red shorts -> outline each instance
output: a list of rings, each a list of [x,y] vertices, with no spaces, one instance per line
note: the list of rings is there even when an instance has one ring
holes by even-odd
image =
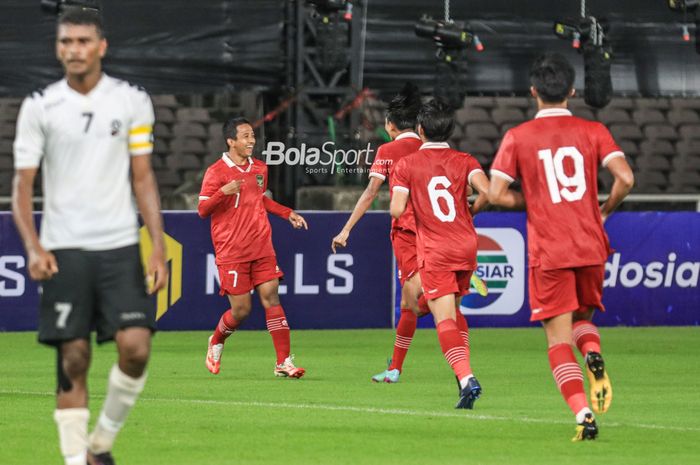
[[[426,299],[431,300],[447,295],[452,294],[458,297],[469,293],[470,284],[470,280],[473,270],[445,271],[428,271],[421,267],[420,274],[423,291]]]
[[[410,230],[396,229],[392,229],[391,236],[392,245],[397,264],[398,276],[401,286],[415,274],[418,270],[417,263],[416,234]]]
[[[255,287],[266,282],[277,278],[281,278],[283,274],[278,265],[275,256],[269,256],[252,261],[237,263],[219,265],[218,267],[220,282],[220,295],[240,295],[248,293]]]
[[[539,267],[529,268],[529,296],[531,312],[531,321],[540,321],[569,312],[586,310],[592,306],[604,312],[604,307],[602,303],[602,294],[604,275],[604,264],[574,268],[547,270],[543,270]]]

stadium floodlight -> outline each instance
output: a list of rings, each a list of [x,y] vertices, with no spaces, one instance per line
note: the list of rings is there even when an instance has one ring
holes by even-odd
[[[41,0],[40,4],[42,9],[50,13],[56,14],[60,14],[67,8],[80,8],[97,11],[98,13],[101,9],[100,4],[100,0]]]

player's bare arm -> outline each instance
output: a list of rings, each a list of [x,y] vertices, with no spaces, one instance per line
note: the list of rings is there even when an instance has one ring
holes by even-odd
[[[165,261],[165,250],[163,226],[160,210],[160,201],[155,177],[150,164],[150,155],[131,157],[132,184],[139,211],[148,230],[152,241],[152,252],[147,264],[147,277],[149,284],[148,293],[153,294],[166,286],[168,277],[168,271]]]
[[[610,171],[614,178],[610,194],[606,201],[601,205],[600,209],[603,222],[605,222],[607,218],[619,205],[630,192],[634,184],[634,175],[628,163],[624,157],[617,157],[610,160],[606,167]]]
[[[377,196],[380,189],[384,181],[376,177],[370,177],[369,183],[357,202],[350,217],[343,228],[332,240],[331,248],[335,254],[338,247],[347,247],[347,241],[351,232],[355,225],[370,207]]]
[[[474,203],[470,207],[470,212],[473,217],[488,206],[488,194],[490,183],[488,177],[482,172],[477,172],[472,175],[471,181],[471,185],[478,194],[477,198]]]
[[[488,200],[490,204],[496,205],[508,208],[517,209],[525,209],[525,201],[522,193],[513,190],[509,188],[510,183],[509,181],[498,176],[492,176],[488,190]]]
[[[403,213],[406,209],[409,197],[409,193],[399,189],[395,189],[393,193],[390,205],[390,213],[392,217],[398,219]]]
[[[43,249],[40,244],[32,213],[32,196],[34,179],[38,168],[16,169],[13,181],[12,194],[12,210],[14,221],[22,239],[27,255],[28,265],[31,278],[35,280],[43,280],[50,279],[58,270],[57,262],[53,254]]]

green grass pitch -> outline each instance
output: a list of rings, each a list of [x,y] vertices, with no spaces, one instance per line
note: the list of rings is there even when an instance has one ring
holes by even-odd
[[[203,332],[160,332],[155,339],[148,383],[115,446],[114,455],[120,465],[286,464],[600,464],[700,464],[700,328],[602,328],[603,350],[615,391],[611,411],[599,417],[600,437],[594,442],[570,443],[574,429],[573,418],[557,391],[548,366],[542,329],[472,329],[472,366],[485,391],[473,411],[454,411],[458,393],[452,372],[442,356],[434,330],[417,331],[399,384],[371,384],[370,377],[383,369],[386,356],[391,352],[394,333],[389,330],[333,331],[292,331],[292,343],[297,363],[308,371],[300,381],[273,377],[274,354],[269,334],[259,331],[239,331],[230,338],[223,355],[221,374],[213,377],[204,366],[207,335]],[[36,344],[34,333],[0,333],[0,465],[62,464],[52,417],[55,362],[54,351]],[[90,377],[92,422],[96,419],[103,398],[108,371],[116,356],[113,344],[95,349]]]

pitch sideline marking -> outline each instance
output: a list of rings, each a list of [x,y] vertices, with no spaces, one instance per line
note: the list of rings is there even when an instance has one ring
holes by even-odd
[[[486,421],[520,421],[528,423],[571,425],[570,421],[529,418],[525,417],[511,417],[465,413],[435,412],[400,409],[391,409],[368,407],[341,406],[322,404],[298,404],[250,401],[229,401],[198,399],[182,399],[141,396],[138,400],[149,402],[168,402],[190,404],[220,405],[229,406],[298,409],[308,409],[380,414],[450,418],[462,418]],[[604,427],[621,427],[688,432],[700,432],[700,428],[672,426],[668,425],[642,424],[627,424],[615,422],[605,422]],[[0,394],[12,394],[54,397],[54,392],[41,392],[14,390],[0,390]],[[104,395],[91,395],[90,398],[104,398]]]

